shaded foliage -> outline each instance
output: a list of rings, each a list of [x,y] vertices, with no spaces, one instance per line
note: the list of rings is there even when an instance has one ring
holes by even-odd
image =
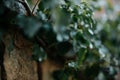
[[[73,75],[72,76],[73,80],[79,80],[79,76],[82,75],[83,79],[84,80],[91,80],[95,79],[100,80],[99,78],[102,74],[103,79],[102,80],[108,80],[111,75],[113,79],[116,71],[114,66],[118,66],[120,65],[114,62],[115,61],[119,58],[119,50],[118,46],[120,39],[119,41],[120,38],[114,35],[118,35],[119,31],[116,27],[116,26],[120,26],[119,23],[119,17],[114,20],[110,20],[108,19],[104,22],[102,24],[102,20],[97,20],[95,21],[93,17],[93,10],[96,9],[101,9],[98,7],[94,6],[90,4],[85,1],[75,0],[76,1],[68,0],[41,0],[38,6],[39,7],[37,11],[34,16],[32,15],[27,15],[23,14],[21,10],[17,11],[12,6],[16,4],[17,1],[11,0],[5,0],[7,1],[2,0],[0,4],[0,35],[0,39],[2,39],[2,35],[12,29],[17,29],[23,34],[25,38],[29,40],[34,44],[33,51],[33,58],[41,62],[43,60],[47,58],[60,62],[65,67],[64,70],[58,71],[53,74],[55,80],[68,80],[69,76]],[[10,45],[9,52],[13,49],[14,45],[12,43],[13,39],[11,39],[11,43]],[[99,32],[98,29],[99,25],[102,26],[106,26],[104,27]],[[109,6],[109,11],[113,8]],[[113,26],[112,28],[109,26]],[[103,77],[106,76],[105,78]]]

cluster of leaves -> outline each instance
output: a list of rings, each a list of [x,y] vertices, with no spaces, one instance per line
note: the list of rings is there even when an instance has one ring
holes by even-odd
[[[116,46],[119,42],[115,44],[114,43],[113,41],[118,39],[113,40],[114,36],[111,40],[111,35],[106,35],[111,31],[107,32],[106,28],[101,31],[101,34],[97,34],[97,30],[95,26],[98,26],[93,18],[93,8],[87,3],[83,1],[77,0],[41,0],[38,7],[39,7],[35,15],[36,16],[27,16],[16,11],[16,9],[12,8],[13,4],[15,4],[16,0],[5,0],[7,1],[2,0],[0,4],[0,17],[5,17],[0,19],[0,36],[2,36],[3,32],[5,32],[11,28],[15,28],[18,27],[22,32],[26,38],[34,42],[33,51],[33,58],[40,61],[44,60],[45,58],[49,58],[54,60],[59,61],[65,60],[65,64],[63,63],[61,64],[65,66],[64,70],[56,72],[52,75],[54,76],[56,80],[67,80],[71,75],[75,80],[79,80],[79,76],[83,77],[83,80],[87,80],[102,79],[98,77],[100,77],[104,75],[107,76],[106,79],[115,73],[109,74],[111,67],[109,66],[110,64],[111,55],[109,55],[109,51],[108,49],[111,49],[111,44]],[[114,26],[119,25],[113,22],[120,22],[118,18],[117,21],[111,22],[110,20],[109,23]],[[115,59],[119,57],[117,53],[115,58]],[[112,50],[113,49],[112,51],[116,51],[113,46]],[[108,26],[111,26],[106,23],[105,24]],[[104,45],[101,45],[103,41]],[[107,49],[105,46],[109,47]],[[24,11],[19,10],[22,12]],[[112,28],[109,29],[113,30]],[[110,40],[110,42],[107,41]],[[101,36],[101,41],[100,39]]]

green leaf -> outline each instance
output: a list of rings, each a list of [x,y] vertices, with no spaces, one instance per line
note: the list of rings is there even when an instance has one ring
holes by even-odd
[[[87,38],[84,37],[86,36],[82,33],[80,32],[82,31],[78,31],[75,37],[75,39],[79,42],[81,43],[79,44],[86,44],[84,45],[88,46],[88,42],[89,43],[87,39]]]
[[[10,39],[10,43],[8,47],[9,56],[11,54],[11,50],[12,52],[14,48],[13,39]]]
[[[57,44],[57,48],[59,49],[59,54],[63,56],[66,54],[68,53],[66,52],[69,52],[73,47],[71,43],[66,41],[65,42],[61,42]],[[74,53],[73,52],[73,54],[74,54]]]
[[[59,71],[55,71],[53,74],[54,80],[68,80],[68,76],[69,77],[63,70]]]
[[[39,45],[35,44],[34,43],[33,50],[33,54],[32,55],[33,59],[41,62],[46,56],[45,52],[44,51]]]
[[[81,65],[83,62],[85,60],[87,51],[86,48],[81,48],[77,54],[78,60],[78,65]]]
[[[31,38],[35,36],[35,35],[39,30],[42,26],[42,23],[40,22],[43,22],[35,17],[31,17],[21,16],[21,15],[17,17],[18,22],[17,23],[24,32],[25,35],[27,35],[27,37]]]

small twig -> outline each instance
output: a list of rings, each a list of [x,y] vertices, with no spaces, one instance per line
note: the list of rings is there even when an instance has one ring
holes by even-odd
[[[36,7],[40,2],[40,0],[37,0],[37,1],[32,10],[32,13],[34,13]]]
[[[45,40],[43,40],[37,36],[35,36],[36,39],[39,45],[45,49],[47,45],[46,44],[44,41]]]

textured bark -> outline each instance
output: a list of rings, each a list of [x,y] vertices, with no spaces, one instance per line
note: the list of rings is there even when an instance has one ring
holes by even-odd
[[[37,64],[36,62],[32,60],[31,56],[32,52],[32,45],[29,41],[25,40],[20,34],[15,35],[17,36],[17,40],[15,37],[13,37],[15,33],[9,33],[4,36],[4,41],[6,48],[4,58],[4,65],[6,72],[7,76],[7,80],[38,80],[37,68]],[[15,45],[12,51],[10,51],[10,54],[8,50],[8,49],[10,45],[9,44],[11,43],[11,39],[14,38]]]
[[[53,80],[52,75],[52,74],[54,71],[62,69],[63,66],[61,66],[54,61],[52,61],[48,59],[45,60],[41,63],[37,63],[36,61],[32,60],[31,56],[32,54],[32,43],[26,40],[23,36],[18,33],[20,32],[10,32],[5,35],[3,40],[5,44],[6,48],[5,47],[4,61],[4,65],[7,77],[7,80]],[[11,44],[11,40],[13,37],[14,42],[14,46],[13,50],[9,53],[8,49],[10,45],[8,44]]]

